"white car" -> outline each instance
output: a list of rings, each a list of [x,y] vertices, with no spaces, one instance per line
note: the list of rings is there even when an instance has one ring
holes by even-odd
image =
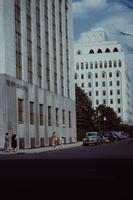
[[[87,131],[86,136],[83,140],[83,144],[84,146],[86,145],[95,144],[93,145],[101,144],[101,138],[99,134],[97,133],[99,132],[88,132]]]

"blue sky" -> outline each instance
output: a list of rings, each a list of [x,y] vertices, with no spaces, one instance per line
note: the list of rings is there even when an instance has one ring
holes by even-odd
[[[117,40],[122,46],[124,50],[129,67],[129,72],[131,80],[133,76],[133,0],[73,0],[73,22],[74,36],[74,40],[76,41],[80,38],[80,34],[84,32],[96,30],[104,30],[107,34],[109,40]],[[132,100],[133,98],[133,79],[132,81]]]

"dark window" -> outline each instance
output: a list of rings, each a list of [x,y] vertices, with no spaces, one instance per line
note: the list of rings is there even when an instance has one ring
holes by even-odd
[[[88,85],[88,87],[91,87],[91,82],[89,82]]]
[[[104,89],[103,91],[103,96],[107,95],[106,94],[106,91]]]
[[[85,63],[86,69],[88,69],[88,62]]]
[[[120,68],[122,64],[121,65],[121,60],[120,61],[119,59],[118,64]]]
[[[84,69],[84,63],[82,61],[81,65],[81,69]]]
[[[98,64],[99,63],[95,62],[95,68],[98,68]]]
[[[105,73],[102,73],[102,77],[105,78]]]
[[[95,78],[98,78],[98,74],[96,72],[95,74]]]
[[[115,47],[113,50],[113,52],[118,52],[118,49]]]
[[[113,104],[113,99],[110,99],[110,104]]]
[[[112,65],[112,62],[110,60],[109,62],[109,66],[111,69]]]
[[[92,78],[91,77],[91,74],[88,74],[88,79]]]
[[[18,99],[18,120],[19,124],[23,124],[24,120],[23,122],[23,99]]]
[[[99,64],[100,68],[102,68],[102,62],[101,60]]]
[[[81,75],[81,79],[84,79],[84,75],[82,73]]]
[[[105,60],[104,64],[104,68],[107,68],[107,62]]]
[[[113,95],[113,91],[111,89],[110,91],[110,95]]]
[[[30,102],[30,124],[34,124],[34,102]]]
[[[118,98],[117,101],[118,104],[120,104],[120,98]]]
[[[112,77],[112,72],[109,72],[109,77]]]
[[[118,82],[117,80],[117,86],[121,85],[120,84],[119,80]]]
[[[117,70],[116,76],[119,77],[120,75],[120,74]]]
[[[79,63],[76,64],[76,69],[79,70]]]
[[[105,53],[109,53],[111,51],[107,48],[105,51]]]
[[[39,105],[40,113],[40,125],[43,125],[43,104],[41,104]]]
[[[48,126],[51,126],[52,125],[51,118],[51,106],[48,106]]]
[[[98,49],[97,53],[102,53],[102,50],[100,49]]]
[[[69,111],[69,128],[73,127],[72,126],[71,121],[71,111]]]
[[[110,80],[109,85],[112,86],[112,81],[111,82]]]
[[[93,63],[91,61],[90,63],[90,67],[92,70],[93,66]]]
[[[81,83],[81,87],[84,88],[84,83]]]
[[[62,110],[62,122],[63,124],[61,125],[65,125],[65,110]]]
[[[57,108],[56,107],[55,112],[56,123],[56,127],[59,127],[59,109]]]
[[[98,87],[98,82],[95,82],[95,86]]]
[[[117,67],[117,63],[115,59],[114,62],[114,67]]]
[[[81,53],[80,49],[79,51],[78,49],[77,54],[80,55]]]
[[[120,95],[120,90],[117,90],[117,95]]]
[[[99,103],[99,100],[96,100],[96,105],[100,104]]]
[[[91,90],[89,93],[89,96],[92,96]]]
[[[97,92],[96,90],[96,96],[100,95],[99,94],[98,90]]]
[[[91,49],[89,53],[90,54],[94,54],[94,51]]]
[[[106,105],[106,99],[104,99],[103,102],[104,105]]]
[[[103,87],[105,87],[105,81],[103,81],[102,84]]]
[[[121,111],[121,108],[118,108],[118,113],[122,112]]]

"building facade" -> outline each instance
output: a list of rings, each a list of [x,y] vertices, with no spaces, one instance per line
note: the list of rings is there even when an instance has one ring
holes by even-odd
[[[131,83],[128,72],[128,66],[126,63],[124,53],[120,44],[115,41],[108,41],[107,36],[104,31],[95,31],[93,32],[82,33],[80,40],[74,44],[74,55],[75,77],[75,83],[83,89],[87,93],[89,98],[92,100],[92,104],[94,108],[102,104],[110,107],[114,109],[119,117],[121,117],[121,121],[124,123],[132,123],[132,116],[131,93]]]
[[[72,58],[73,52],[72,39],[73,41],[72,20],[72,0],[16,0],[0,0],[0,41],[1,45],[0,52],[0,147],[3,147],[5,132],[15,130],[17,134],[19,148],[25,148],[45,146],[49,145],[50,138],[53,131],[56,131],[58,137],[63,136],[65,137],[67,143],[76,141],[76,125],[75,102],[75,95],[74,80],[70,79],[70,75],[74,75],[73,62]]]

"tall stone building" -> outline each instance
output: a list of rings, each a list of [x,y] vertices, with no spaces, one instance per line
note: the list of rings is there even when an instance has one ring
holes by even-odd
[[[73,53],[72,40],[73,42],[72,19],[72,0],[0,0],[0,42],[1,46],[0,51],[0,147],[3,147],[5,132],[15,130],[17,134],[18,141],[18,145],[20,148],[37,147],[49,145],[49,139],[51,136],[53,131],[57,131],[57,136],[64,136],[67,143],[76,141],[76,125],[75,102],[75,95],[74,80],[69,77],[74,75],[73,62],[72,57]]]
[[[128,66],[126,62],[124,52],[121,46],[118,42],[114,41],[108,41],[107,36],[103,31],[96,31],[92,32],[88,32],[81,35],[81,39],[77,42],[75,42],[74,47],[74,55],[75,77],[75,83],[83,89],[87,93],[89,98],[92,100],[92,104],[94,108],[95,108],[101,104],[108,106],[113,108],[124,123],[132,123],[132,118],[131,83],[128,72]]]

